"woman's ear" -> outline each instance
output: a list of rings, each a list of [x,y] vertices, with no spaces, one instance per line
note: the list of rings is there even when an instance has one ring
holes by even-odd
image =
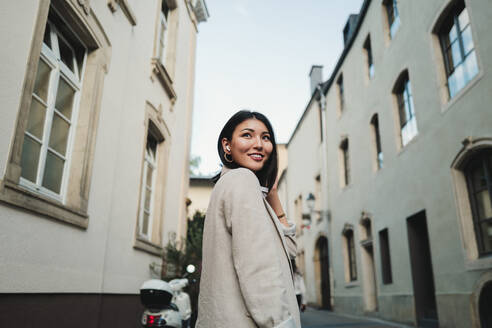
[[[222,144],[223,150],[225,153],[229,154],[231,153],[231,149],[229,140],[228,139],[224,137],[222,140]]]

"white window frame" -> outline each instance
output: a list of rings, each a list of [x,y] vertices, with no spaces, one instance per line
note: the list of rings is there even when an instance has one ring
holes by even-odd
[[[47,103],[32,92],[32,97],[46,106],[46,109],[42,140],[36,137],[27,131],[23,133],[41,144],[37,173],[36,174],[36,183],[29,181],[21,176],[19,182],[21,186],[64,203],[66,196],[66,190],[69,176],[68,169],[70,167],[72,147],[77,121],[83,75],[79,77],[79,72],[83,72],[87,58],[87,49],[85,49],[81,69],[79,69],[76,57],[76,53],[70,43],[61,34],[57,29],[55,24],[48,20],[47,25],[49,28],[51,48],[43,42],[39,61],[43,60],[52,70],[50,74],[47,99]],[[47,156],[48,152],[55,154],[55,156],[64,160],[61,185],[59,194],[42,186]],[[51,133],[53,118],[55,113],[70,124],[67,140],[67,147],[65,157],[49,146],[49,140]],[[75,89],[71,118],[67,118],[55,108],[58,85],[61,78],[71,87]],[[69,69],[61,59],[58,41],[58,37],[63,40],[73,53],[73,61],[74,73]]]
[[[401,119],[399,116],[401,141],[401,146],[404,147],[412,140],[418,135],[418,129],[413,100],[413,95],[410,80],[406,78],[403,82],[401,92],[397,94],[397,98],[399,98],[401,94],[403,104],[406,115],[409,118],[402,127],[401,123]],[[398,99],[397,103],[398,107],[398,114],[400,117],[400,102]],[[404,105],[408,104],[409,108]]]
[[[479,71],[478,63],[475,40],[473,39],[471,21],[468,10],[465,4],[465,6],[460,13],[454,10],[449,14],[452,18],[453,24],[450,30],[451,30],[455,27],[457,36],[455,40],[450,42],[449,48],[451,50],[453,43],[457,42],[461,61],[455,66],[450,62],[446,52],[448,49],[445,45],[442,31],[440,31],[438,35],[445,67],[446,77],[446,84],[447,86],[449,99],[453,99],[463,89],[478,75]],[[460,69],[463,71],[463,81],[461,87],[455,89],[457,90],[452,90],[450,81]],[[466,29],[470,29],[470,35],[473,48],[467,52],[465,48],[463,34]],[[469,71],[466,65],[467,60],[474,60],[476,71]],[[468,21],[464,28],[461,26],[460,17],[464,12],[468,17]],[[458,59],[453,56],[452,55],[453,63]]]
[[[389,13],[388,8],[386,8],[388,23],[388,24],[390,39],[392,39],[395,37],[396,33],[399,29],[400,25],[400,13],[399,13],[397,0],[389,0],[387,1],[392,3],[393,15],[394,19],[392,23],[390,25],[389,22]],[[388,6],[388,4],[385,5]]]
[[[149,154],[147,143],[146,145],[144,161],[141,188],[140,206],[139,213],[138,227],[139,236],[149,241],[151,241],[153,223],[154,219],[153,216],[154,212],[155,184],[157,170],[158,146],[159,142],[154,139],[156,143],[155,154]],[[147,179],[148,165],[153,169],[151,185],[150,190],[150,195],[149,210],[147,211],[145,208],[145,197],[147,189],[149,189],[147,186]],[[143,231],[143,227],[144,213],[147,212],[149,219],[147,232],[146,235]]]
[[[165,67],[166,49],[167,51],[166,42],[168,34],[168,20],[164,14],[162,10],[160,12],[160,18],[158,38],[158,51],[157,55],[160,62]],[[169,10],[168,15],[169,17],[169,12],[172,10]]]

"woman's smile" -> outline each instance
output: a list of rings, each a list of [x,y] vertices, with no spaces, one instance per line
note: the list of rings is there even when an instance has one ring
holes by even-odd
[[[262,161],[262,160],[264,156],[263,154],[255,153],[249,155],[253,160],[258,161]]]

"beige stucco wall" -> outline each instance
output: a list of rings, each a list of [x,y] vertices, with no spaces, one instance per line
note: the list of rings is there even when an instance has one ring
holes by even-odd
[[[119,8],[113,14],[105,1],[90,1],[91,8],[111,43],[112,54],[108,71],[105,77],[94,159],[88,210],[89,222],[87,229],[80,229],[0,202],[1,251],[0,292],[48,292],[119,293],[136,294],[142,282],[151,277],[149,263],[161,261],[158,256],[134,248],[145,140],[145,116],[146,102],[162,110],[162,119],[169,132],[169,154],[167,180],[158,183],[165,184],[165,209],[162,226],[163,246],[170,232],[181,234],[185,231],[185,200],[188,177],[188,157],[190,142],[195,60],[196,30],[184,0],[177,1],[178,28],[173,86],[178,98],[173,107],[161,83],[156,79],[151,79],[151,59],[154,53],[155,28],[161,1],[127,1],[137,20],[134,27]],[[1,65],[0,97],[2,102],[0,137],[0,172],[3,177],[8,160],[9,148],[14,134],[15,124],[38,5],[36,0],[17,2],[3,2],[0,11],[1,37],[7,50],[0,53]]]
[[[329,236],[335,310],[353,313],[363,313],[364,305],[359,221],[363,211],[371,214],[378,299],[378,311],[373,315],[410,323],[414,321],[413,288],[409,254],[406,218],[422,210],[426,210],[439,319],[441,327],[469,327],[473,317],[471,300],[479,277],[492,267],[490,259],[470,260],[466,255],[454,193],[451,164],[462,148],[461,142],[468,136],[475,138],[491,138],[492,117],[490,110],[492,78],[490,74],[492,43],[488,33],[492,8],[488,3],[477,0],[465,0],[470,16],[480,72],[460,94],[450,101],[442,97],[445,79],[442,75],[442,55],[432,31],[437,19],[449,1],[398,1],[401,24],[393,40],[388,39],[383,7],[379,1],[372,1],[356,38],[334,80],[343,72],[345,99],[345,111],[338,117],[338,90],[334,82],[327,93],[328,168],[329,206],[332,218]],[[318,169],[305,158],[320,162],[316,151],[309,142],[314,139],[316,107],[311,106],[288,145],[289,157],[288,181],[289,191],[289,213],[293,213],[293,201],[295,196],[313,190],[313,175]],[[395,105],[392,90],[398,76],[405,69],[409,71],[419,135],[401,150],[398,145]],[[346,283],[341,231],[346,223],[354,225],[358,281]],[[388,227],[393,276],[393,284],[382,285],[378,231]],[[373,170],[373,148],[369,121],[374,113],[378,113],[384,162],[384,168],[378,171]],[[339,143],[345,134],[349,139],[351,182],[348,187],[340,187]],[[313,277],[308,250],[315,246],[305,231],[298,243],[306,249],[306,276],[309,301],[313,301]],[[376,74],[372,80],[368,81],[363,43],[370,32]]]
[[[321,135],[319,119],[319,106],[316,101],[312,101],[308,106],[306,111],[299,124],[297,133],[293,135],[288,145],[288,166],[286,179],[281,187],[283,190],[285,183],[287,186],[287,206],[289,216],[298,226],[297,242],[298,246],[298,253],[304,252],[304,257],[299,257],[299,259],[304,258],[305,264],[297,263],[301,267],[305,267],[304,277],[306,284],[306,292],[307,302],[313,304],[317,303],[317,293],[315,269],[314,265],[315,247],[316,242],[320,235],[324,234],[327,229],[327,220],[318,220],[319,215],[313,212],[311,225],[307,228],[299,228],[302,223],[302,219],[296,211],[295,206],[295,200],[302,196],[302,213],[309,214],[306,200],[310,192],[316,195],[316,178],[321,175],[321,145]],[[317,202],[321,201],[319,196]]]
[[[191,178],[189,183],[188,196],[192,203],[188,207],[188,217],[192,218],[197,210],[203,212],[201,213],[206,213],[212,190],[214,185],[209,178]]]

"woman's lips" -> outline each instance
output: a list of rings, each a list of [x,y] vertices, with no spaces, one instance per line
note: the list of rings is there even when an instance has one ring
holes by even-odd
[[[262,161],[264,156],[260,154],[250,154],[249,157],[256,161]]]

